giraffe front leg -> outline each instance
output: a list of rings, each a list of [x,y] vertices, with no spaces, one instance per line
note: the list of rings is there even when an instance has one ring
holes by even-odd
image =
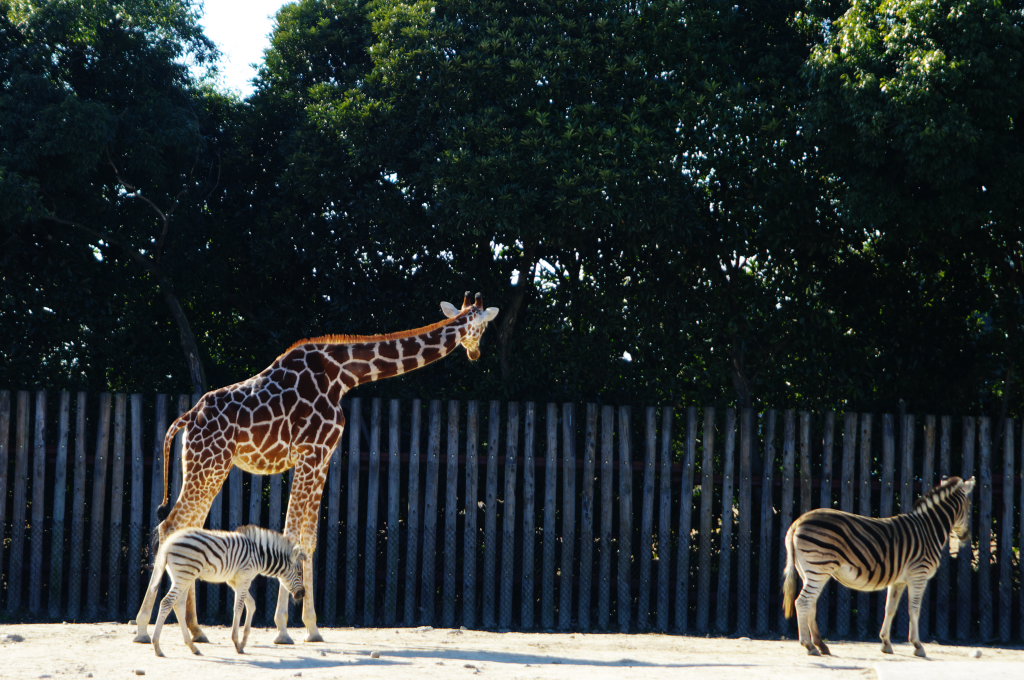
[[[333,447],[315,447],[303,453],[304,459],[296,469],[291,491],[284,533],[293,536],[306,553],[308,559],[302,564],[304,590],[302,618],[307,631],[307,642],[322,642],[323,638],[318,629],[314,599],[313,576],[313,557],[316,547],[320,503]],[[279,612],[286,599],[286,594],[280,594],[278,602]]]
[[[302,615],[302,619],[307,631],[307,637],[306,642],[324,642],[323,638],[320,633],[317,626],[317,619],[314,602],[313,594],[314,592],[312,566],[313,565],[312,552],[309,552],[309,562],[303,565],[303,573],[304,591]]]

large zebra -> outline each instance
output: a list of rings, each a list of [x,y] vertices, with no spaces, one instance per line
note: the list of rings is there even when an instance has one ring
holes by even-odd
[[[187,528],[173,533],[165,539],[156,557],[147,597],[155,597],[165,569],[172,579],[172,586],[161,602],[152,640],[156,656],[164,656],[159,645],[161,628],[170,611],[174,610],[182,631],[185,643],[194,654],[199,654],[186,624],[185,597],[197,579],[218,583],[228,583],[235,592],[232,631],[232,640],[238,653],[242,653],[248,638],[255,609],[255,602],[249,591],[252,581],[260,574],[277,578],[295,600],[301,601],[304,595],[301,562],[307,558],[302,549],[286,536],[276,531],[248,525],[233,531],[221,531]],[[238,640],[238,629],[243,606],[247,612],[243,637]]]
[[[831,577],[852,589],[864,591],[887,589],[885,614],[880,633],[883,653],[893,653],[890,636],[892,620],[904,590],[908,590],[910,618],[909,637],[919,658],[927,656],[919,638],[918,622],[923,594],[928,581],[936,572],[947,537],[954,536],[950,551],[955,558],[961,543],[969,537],[970,495],[975,485],[974,477],[964,482],[960,477],[949,477],[915,502],[912,512],[888,518],[870,518],[827,508],[809,511],[795,520],[786,534],[787,561],[784,574],[784,612],[787,618],[793,617],[795,599],[800,642],[811,656],[830,653],[820,634],[816,619],[817,598]],[[797,572],[803,581],[803,587],[797,598]]]

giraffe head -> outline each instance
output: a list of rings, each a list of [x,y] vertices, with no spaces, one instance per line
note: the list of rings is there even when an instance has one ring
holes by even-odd
[[[481,292],[476,294],[474,300],[470,303],[470,294],[467,290],[460,310],[450,303],[446,302],[441,302],[441,308],[446,317],[453,318],[464,316],[466,320],[466,332],[460,342],[466,349],[468,358],[472,361],[476,361],[480,356],[479,342],[489,322],[495,318],[500,310],[496,307],[484,308]]]

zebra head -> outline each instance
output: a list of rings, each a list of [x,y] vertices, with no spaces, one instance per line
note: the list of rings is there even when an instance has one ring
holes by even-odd
[[[294,602],[298,602],[302,601],[305,594],[305,590],[303,582],[303,563],[309,560],[308,556],[300,545],[296,545],[292,548],[288,569],[284,577],[281,581],[291,595]]]
[[[971,501],[970,495],[975,486],[975,479],[972,475],[970,479],[961,482],[951,495],[955,499],[954,508],[955,514],[950,536],[950,553],[953,558],[957,556],[961,545],[969,543],[970,535]]]

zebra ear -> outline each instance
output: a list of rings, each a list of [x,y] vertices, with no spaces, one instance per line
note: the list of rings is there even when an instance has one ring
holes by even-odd
[[[969,495],[973,490],[975,486],[976,482],[975,478],[972,476],[969,480],[963,482],[962,489],[965,495]]]

